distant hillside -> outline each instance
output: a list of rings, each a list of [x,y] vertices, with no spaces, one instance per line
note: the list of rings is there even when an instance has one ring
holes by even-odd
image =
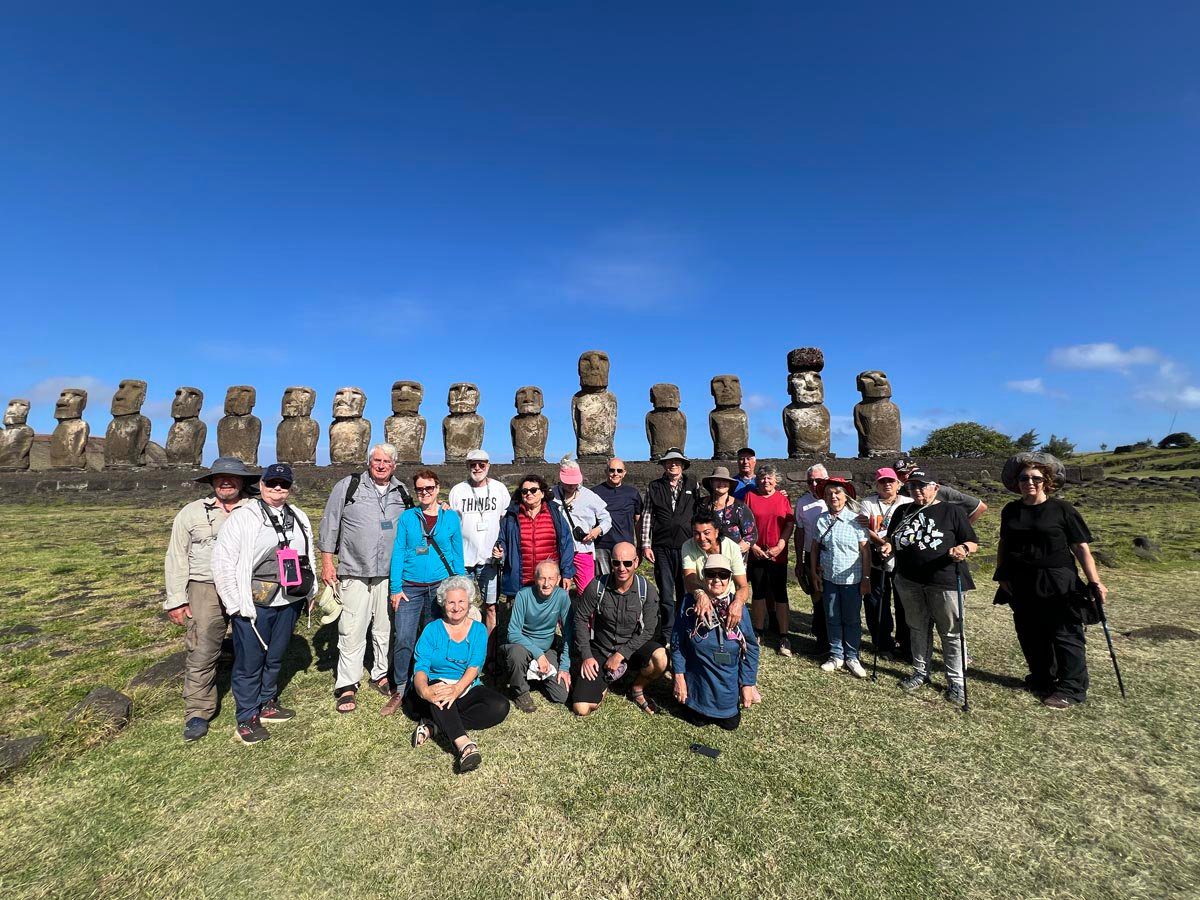
[[[1200,443],[1190,448],[1170,450],[1149,449],[1119,454],[1109,452],[1080,454],[1069,459],[1071,465],[1103,465],[1107,477],[1146,477],[1150,476],[1175,477],[1200,476]]]

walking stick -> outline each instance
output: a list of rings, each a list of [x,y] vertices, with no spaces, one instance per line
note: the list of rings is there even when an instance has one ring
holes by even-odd
[[[1123,683],[1104,609],[1103,602],[1099,594],[1092,585],[1088,587],[1090,591],[1107,644],[1109,652],[1122,698],[1126,700],[1126,693]]]
[[[871,678],[872,682],[877,682],[877,668],[879,653],[879,636],[881,629],[883,605],[890,603],[889,592],[890,584],[887,571],[883,571],[881,575],[880,594],[880,602],[877,609],[875,633],[873,643],[874,652]]]
[[[961,564],[956,564],[957,597],[958,603],[958,612],[960,620],[960,633],[959,637],[960,647],[960,663],[962,668],[963,690],[963,696],[964,700],[962,709],[963,713],[969,713],[969,704],[967,688],[965,636],[965,613],[964,594],[962,586]]]

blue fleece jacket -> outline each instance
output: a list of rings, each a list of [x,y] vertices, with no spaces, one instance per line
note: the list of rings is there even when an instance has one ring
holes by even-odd
[[[404,582],[417,583],[431,583],[443,580],[453,574],[464,575],[464,567],[460,516],[456,512],[439,509],[437,520],[430,536],[437,544],[445,558],[446,564],[427,540],[424,529],[424,518],[420,508],[411,508],[402,513],[396,525],[396,533],[390,567],[390,594],[402,592]]]
[[[696,626],[693,595],[688,594],[675,621],[672,642],[673,673],[684,675],[688,690],[687,707],[713,718],[728,718],[737,714],[741,686],[756,684],[759,659],[759,643],[752,626],[748,603],[743,610],[740,628],[746,639],[745,654],[738,641],[729,638],[723,626],[710,630],[701,630],[695,639],[691,634]],[[728,654],[723,661],[718,661],[717,654]]]
[[[569,594],[562,587],[556,587],[548,598],[540,597],[533,586],[526,586],[517,593],[513,602],[508,630],[508,642],[522,645],[537,658],[553,646],[558,626],[562,625],[563,639],[558,669],[570,672],[570,650],[573,631],[573,619]]]

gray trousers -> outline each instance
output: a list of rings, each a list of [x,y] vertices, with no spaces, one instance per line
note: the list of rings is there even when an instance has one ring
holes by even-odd
[[[935,624],[941,637],[943,664],[947,680],[953,685],[962,686],[963,678],[960,638],[961,621],[959,617],[956,590],[916,583],[896,574],[893,586],[902,601],[911,637],[911,651],[914,673],[928,677],[934,629]]]
[[[377,681],[387,676],[390,659],[391,610],[389,603],[389,577],[362,578],[348,576],[340,579],[343,610],[338,620],[338,660],[335,678],[335,693],[347,688],[357,688],[362,678],[368,630],[372,637],[373,659],[370,680]]]
[[[216,686],[217,666],[227,627],[227,620],[214,585],[210,583],[190,581],[186,590],[191,616],[188,620],[185,638],[186,656],[183,692],[185,704],[185,722],[196,717],[210,720],[216,716],[218,696]]]
[[[502,659],[507,670],[505,674],[512,690],[518,695],[530,692],[530,684],[526,677],[526,673],[530,664],[536,657],[523,645],[516,643],[505,643],[500,649]],[[554,703],[566,703],[569,691],[567,687],[556,678],[538,681],[547,699]],[[544,652],[551,665],[558,669],[559,655],[553,648]]]
[[[594,547],[595,565],[595,576],[608,575],[611,573],[611,562],[612,548],[608,548]]]

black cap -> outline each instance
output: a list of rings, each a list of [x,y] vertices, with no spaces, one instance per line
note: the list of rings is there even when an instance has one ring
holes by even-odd
[[[294,478],[293,471],[290,465],[277,462],[266,467],[263,471],[260,480],[264,483],[274,480],[279,480],[286,481],[289,486],[294,483]]]
[[[914,470],[908,475],[908,483],[940,483],[937,477],[923,468],[919,468]]]
[[[737,451],[736,456],[740,457],[744,455],[752,456],[756,457],[756,453],[753,448],[749,447],[742,447]]]

